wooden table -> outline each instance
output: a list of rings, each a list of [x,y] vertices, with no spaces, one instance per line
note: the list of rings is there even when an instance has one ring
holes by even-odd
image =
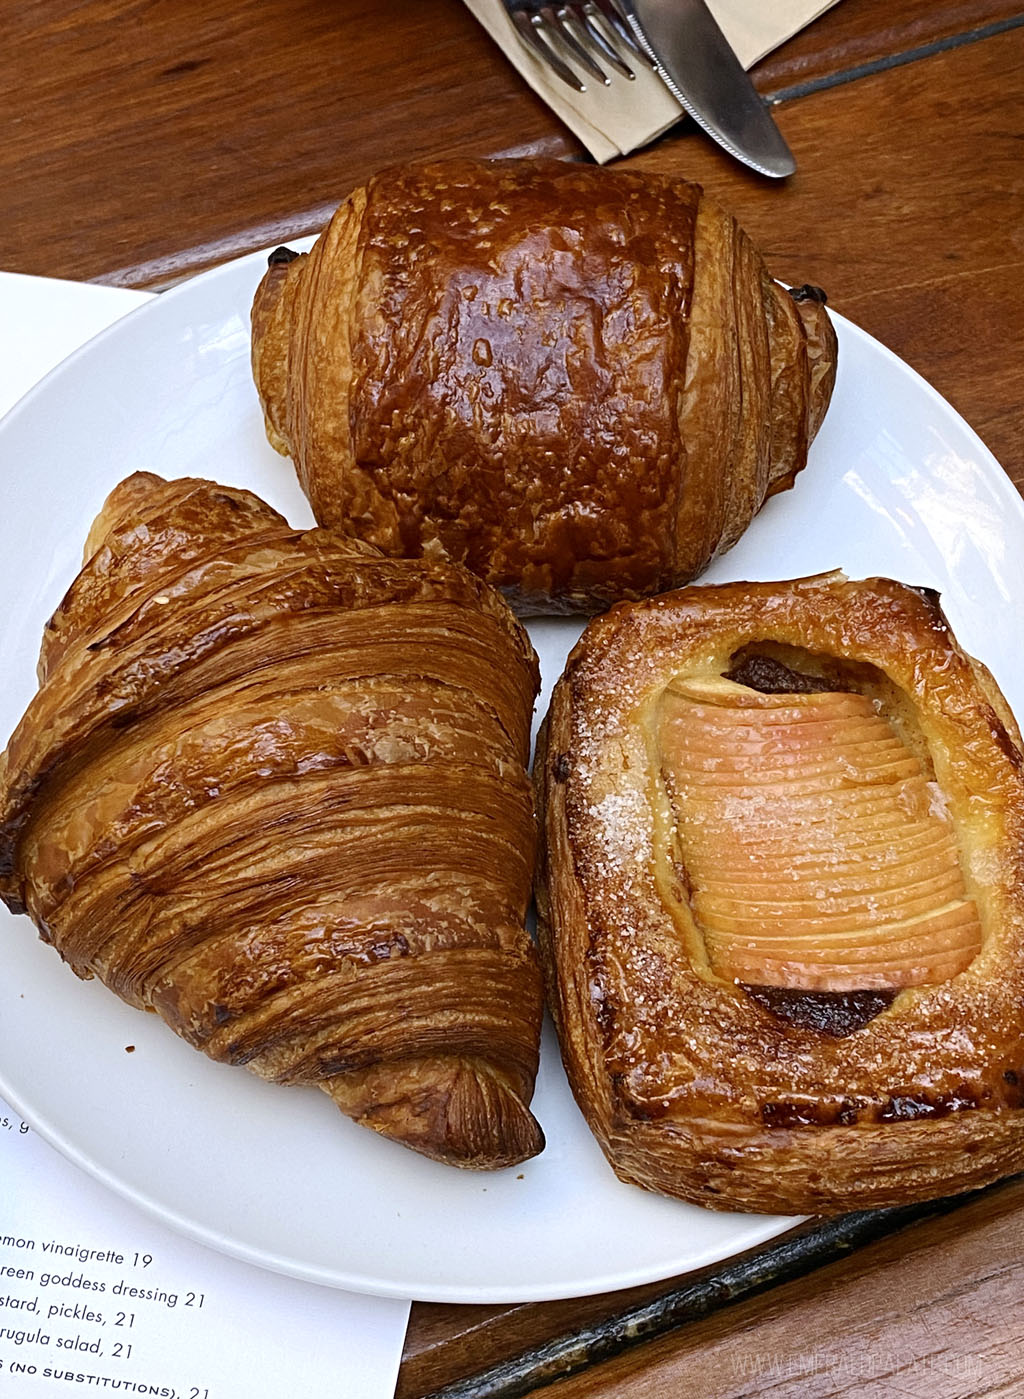
[[[51,0],[46,6],[3,5],[2,266],[9,270],[157,288],[237,254],[314,230],[353,185],[394,159],[451,153],[584,155],[573,139],[526,88],[457,0],[226,1],[202,6],[191,0]],[[1024,13],[999,0],[943,0],[899,6],[888,0],[846,0],[756,68],[758,87],[778,100],[777,118],[799,161],[798,173],[781,186],[748,173],[685,124],[626,163],[699,180],[746,225],[779,278],[824,285],[833,305],[914,366],[963,414],[1024,489]],[[1020,1393],[1017,1304],[1023,1292],[1024,1181],[1014,1179],[957,1205],[816,1225],[724,1266],[622,1295],[511,1308],[415,1305],[397,1395],[486,1396],[602,1396],[876,1395],[977,1396]]]

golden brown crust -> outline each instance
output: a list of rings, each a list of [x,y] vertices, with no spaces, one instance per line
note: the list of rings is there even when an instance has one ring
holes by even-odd
[[[78,975],[99,977],[129,1003],[158,1011],[171,1028],[216,1060],[244,1064],[269,1080],[320,1085],[351,1116],[424,1153],[464,1166],[494,1168],[536,1154],[544,1140],[528,1108],[538,1059],[541,981],[524,922],[535,844],[532,792],[525,772],[538,667],[527,637],[499,596],[470,574],[446,564],[387,560],[367,545],[319,529],[300,533],[251,493],[194,480],[167,482],[139,473],[114,490],[91,533],[87,561],[45,632],[38,692],[0,760],[0,892],[12,910],[25,910]]]
[[[1016,729],[990,677],[958,648],[934,596],[880,578],[856,583],[833,574],[788,584],[738,584],[689,588],[636,606],[624,604],[589,625],[556,688],[536,763],[545,835],[538,879],[542,956],[568,1074],[582,1108],[617,1173],[625,1180],[714,1207],[808,1214],[887,1205],[977,1187],[1024,1165],[1024,878],[1024,784]],[[770,1009],[770,998],[718,977],[692,952],[702,938],[679,889],[687,871],[665,865],[664,788],[651,763],[651,715],[673,678],[721,676],[749,648],[787,648],[867,696],[929,768],[938,806],[953,822],[966,888],[982,920],[982,948],[960,975],[890,993],[851,1027],[803,1024]]]
[[[253,367],[271,442],[292,457],[318,520],[370,541],[391,555],[452,558],[505,591],[520,611],[595,611],[619,598],[645,596],[689,580],[740,536],[767,495],[796,478],[827,403],[836,356],[836,336],[820,303],[803,315],[771,278],[739,225],[687,182],[550,161],[475,161],[462,159],[385,170],[346,200],[307,259],[271,266],[255,297]]]

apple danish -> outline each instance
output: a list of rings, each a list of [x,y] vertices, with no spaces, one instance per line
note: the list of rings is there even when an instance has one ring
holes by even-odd
[[[113,490],[89,535],[83,567],[44,633],[36,694],[0,762],[0,891],[11,910],[28,912],[42,934],[81,977],[97,976],[128,1003],[157,1012],[172,1029],[215,1060],[240,1064],[277,1083],[316,1084],[350,1117],[399,1142],[454,1165],[490,1169],[538,1153],[544,1140],[529,1107],[537,1065],[542,999],[540,974],[525,923],[535,845],[532,792],[526,770],[538,665],[525,633],[499,596],[465,571],[441,562],[387,561],[370,547],[321,530],[298,531],[251,493],[192,479],[169,481],[138,473]]]
[[[455,160],[386,169],[344,201],[309,255],[275,251],[253,306],[252,365],[270,442],[292,459],[317,520],[373,543],[388,555],[438,557],[460,562],[504,591],[520,612],[599,611],[617,599],[645,596],[689,581],[739,538],[767,497],[793,484],[827,409],[835,377],[837,340],[820,292],[810,286],[791,293],[772,280],[747,234],[694,185],[667,177],[546,160]]]
[[[822,1213],[896,1204],[977,1187],[1024,1166],[1024,786],[1020,736],[1009,708],[988,672],[957,645],[935,595],[883,579],[852,582],[837,574],[790,582],[693,587],[612,611],[589,625],[555,690],[536,765],[545,822],[538,891],[543,959],[567,1072],[590,1126],[621,1179],[712,1207],[787,1213]]]

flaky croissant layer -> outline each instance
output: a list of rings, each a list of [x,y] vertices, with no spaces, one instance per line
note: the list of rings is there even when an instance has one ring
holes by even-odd
[[[299,532],[252,494],[197,480],[169,481],[140,472],[113,491],[90,533],[84,566],[44,633],[38,693],[0,760],[0,893],[13,911],[26,911],[78,975],[99,977],[127,1002],[157,1011],[172,1029],[216,1060],[243,1064],[269,1080],[320,1086],[349,1116],[423,1153],[466,1167],[496,1167],[534,1155],[544,1140],[529,1110],[538,1055],[542,988],[524,921],[536,838],[526,762],[538,668],[529,641],[499,596],[463,570],[441,563],[389,561],[367,546],[321,530]]]
[[[768,495],[792,485],[828,406],[835,376],[837,341],[819,292],[789,293],[772,280],[747,234],[694,185],[664,177],[542,160],[475,161],[462,159],[384,170],[342,204],[308,257],[277,251],[258,290],[253,309],[253,369],[271,443],[292,459],[318,520],[373,543],[389,554],[457,560],[505,591],[520,611],[598,611],[614,600],[649,595],[688,581],[739,538]]]

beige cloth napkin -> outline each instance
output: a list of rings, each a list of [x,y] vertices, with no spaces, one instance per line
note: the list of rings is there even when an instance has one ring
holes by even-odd
[[[491,35],[526,81],[583,143],[597,161],[603,163],[647,144],[680,119],[684,110],[651,69],[636,64],[636,81],[625,80],[607,69],[611,82],[609,88],[589,81],[585,92],[577,93],[559,79],[521,42],[500,0],[464,0],[470,10]],[[746,69],[829,8],[836,0],[748,0],[707,0],[711,11]]]

